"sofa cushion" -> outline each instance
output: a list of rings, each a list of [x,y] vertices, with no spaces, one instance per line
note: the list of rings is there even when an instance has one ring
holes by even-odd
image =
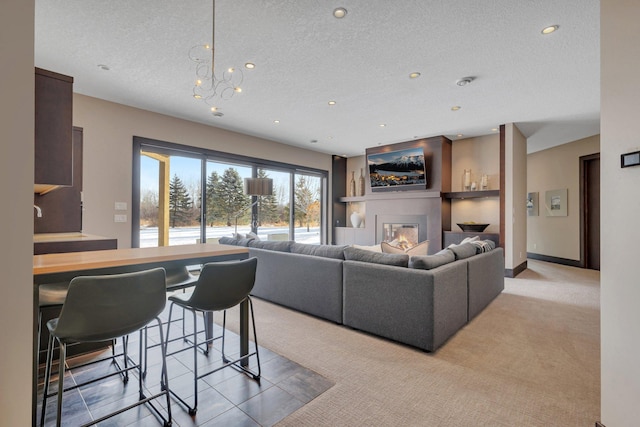
[[[476,247],[471,243],[465,243],[458,245],[450,246],[448,249],[454,253],[456,260],[464,259],[476,255]]]
[[[409,268],[429,270],[455,261],[455,257],[454,253],[450,250],[446,249],[433,255],[419,256],[411,256],[409,263]]]
[[[290,248],[290,252],[295,253],[338,259],[344,260],[344,250],[346,247],[346,245],[339,245],[335,246],[331,245],[303,244],[305,243],[293,243]]]
[[[224,236],[219,238],[218,242],[221,244],[234,245],[238,245],[238,240],[230,237]]]
[[[290,247],[295,242],[289,241],[270,241],[258,240],[252,239],[249,243],[249,247],[255,247],[255,248],[271,250],[283,252],[291,252]]]
[[[416,255],[427,255],[428,251],[429,241],[427,240],[407,249],[403,249],[399,247],[392,245],[387,242],[383,242],[380,244],[383,253],[407,254],[411,256]]]
[[[255,239],[244,238],[237,241],[238,242],[237,245],[240,246],[248,247],[250,242],[251,242]]]
[[[353,244],[352,247],[360,249],[367,250],[374,252],[381,253],[382,251],[381,245],[380,244],[376,245],[371,245],[369,246],[365,245],[361,245]]]
[[[349,260],[388,265],[404,267],[408,267],[409,255],[405,254],[393,254],[379,253],[367,250],[360,249],[352,247],[345,247],[344,252],[345,260]]]

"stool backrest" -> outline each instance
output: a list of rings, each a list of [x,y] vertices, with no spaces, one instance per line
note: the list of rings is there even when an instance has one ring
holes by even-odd
[[[134,332],[142,328],[162,312],[166,303],[166,295],[165,272],[163,267],[139,272],[109,275],[76,277],[70,282],[68,292],[55,329],[57,335],[63,341],[72,342],[76,341],[85,342],[109,340]]]
[[[192,307],[206,311],[218,311],[233,307],[247,298],[255,283],[255,277],[257,265],[257,257],[244,260],[223,262],[213,262],[205,264],[202,269],[189,303]]]

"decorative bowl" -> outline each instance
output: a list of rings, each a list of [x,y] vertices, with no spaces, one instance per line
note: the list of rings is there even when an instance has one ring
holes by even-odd
[[[489,224],[467,223],[457,223],[458,226],[465,232],[483,232],[489,225]]]

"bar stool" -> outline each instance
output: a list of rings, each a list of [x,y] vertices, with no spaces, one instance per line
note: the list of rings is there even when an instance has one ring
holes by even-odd
[[[257,262],[257,257],[239,261],[215,262],[205,264],[201,270],[200,275],[193,291],[182,294],[176,294],[169,297],[171,302],[167,330],[166,348],[171,341],[183,339],[191,345],[167,354],[172,355],[188,350],[193,349],[194,397],[193,407],[169,388],[170,393],[178,399],[187,409],[190,415],[196,415],[198,400],[198,380],[222,369],[230,366],[247,374],[259,382],[261,373],[258,345],[252,301],[249,295],[254,285]],[[246,301],[249,303],[253,332],[255,351],[235,360],[229,360],[224,351],[224,345],[226,326],[226,310]],[[207,338],[201,343],[205,345],[204,352],[208,355],[208,344],[222,337],[222,365],[203,374],[198,373],[197,353],[199,345],[198,336],[202,331],[197,331],[196,312],[204,314],[215,311],[224,311],[222,336]],[[174,305],[192,312],[193,316],[193,332],[174,339],[170,339],[170,330]],[[242,365],[255,355],[258,370],[257,373]]]
[[[155,319],[160,329],[160,337],[163,338],[162,324],[158,316],[164,309],[166,302],[165,270],[159,268],[139,272],[98,276],[75,277],[71,282],[59,317],[48,321],[46,325],[50,334],[48,346],[41,417],[41,424],[43,426],[46,412],[47,399],[57,394],[57,406],[56,425],[60,427],[64,392],[116,375],[123,374],[126,382],[129,370],[138,370],[139,397],[137,402],[115,411],[87,424],[91,425],[96,424],[139,405],[147,403],[163,421],[165,426],[170,426],[172,422],[166,365],[165,347],[161,346],[162,363],[161,384],[161,392],[147,397],[144,393],[141,370],[143,349],[142,331],[147,324]],[[74,343],[115,340],[123,337],[123,353],[115,356],[122,356],[124,364],[122,368],[116,363],[117,370],[107,375],[65,388],[64,381],[67,345]],[[55,341],[60,349],[58,388],[57,393],[48,394]],[[129,366],[130,358],[127,353],[127,336],[136,331],[140,331],[139,350],[139,363]],[[166,395],[167,419],[151,401]],[[113,360],[112,356],[104,360]]]
[[[194,286],[198,280],[198,276],[191,273],[186,266],[181,266],[177,267],[173,267],[165,268],[166,276],[166,292],[172,292],[182,290],[183,292],[188,288]],[[144,352],[144,362],[143,379],[146,375],[148,366],[148,351],[150,348],[154,348],[162,344],[162,342],[158,344],[152,345],[148,345],[148,329],[156,325],[151,325],[145,327],[144,334],[145,345]],[[183,320],[181,319],[176,319],[176,321]]]
[[[39,301],[37,339],[36,357],[39,359],[40,355],[42,326],[43,309],[50,307],[62,307],[68,291],[69,282],[58,282],[60,283],[44,284],[39,286],[38,289],[39,296],[38,301]]]

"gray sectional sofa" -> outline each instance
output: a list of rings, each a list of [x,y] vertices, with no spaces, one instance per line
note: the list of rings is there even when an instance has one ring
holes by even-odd
[[[478,254],[475,246],[468,244],[461,245],[430,256],[414,256],[377,253],[347,246],[311,245],[296,243],[291,241],[279,242],[221,238],[219,243],[249,246],[249,256],[258,258],[256,282],[251,295],[350,327],[429,351],[434,351],[490,303],[504,288],[504,254],[501,248]]]

